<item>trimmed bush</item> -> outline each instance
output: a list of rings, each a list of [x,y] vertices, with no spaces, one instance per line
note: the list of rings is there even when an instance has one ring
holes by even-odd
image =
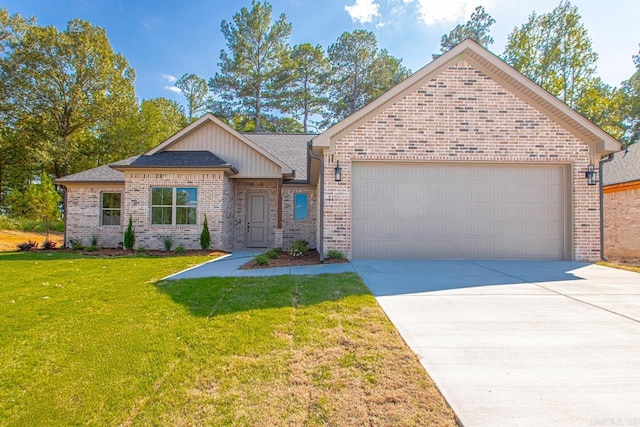
[[[128,225],[124,235],[124,248],[129,250],[133,249],[135,242],[135,234],[132,223],[132,218],[130,214]]]
[[[269,250],[268,250],[262,255],[264,255],[271,259],[275,259],[278,258],[280,251],[278,251],[274,248]]]
[[[84,250],[84,247],[80,241],[73,239],[72,238],[69,242],[69,244],[71,247],[71,249],[75,251],[80,250]]]
[[[308,241],[307,241],[303,239],[297,239],[291,246],[289,249],[289,253],[291,256],[298,257],[302,257],[308,250]]]
[[[257,265],[268,265],[269,263],[270,258],[265,254],[259,254],[261,255],[257,255],[253,258]]]
[[[211,238],[207,220],[206,213],[204,216],[203,229],[200,236],[200,245],[203,250],[207,250],[209,247],[211,243]]]
[[[180,245],[176,247],[175,252],[178,255],[184,255],[186,254],[186,250],[184,246],[182,245]]]
[[[42,249],[45,250],[52,250],[56,249],[57,246],[57,242],[46,240],[45,240],[42,245]]]
[[[329,250],[328,252],[327,250],[326,258],[331,259],[343,259],[346,257],[345,256],[341,251],[335,250]]]
[[[147,253],[148,251],[147,247],[141,246],[137,248],[137,252],[140,253]]]

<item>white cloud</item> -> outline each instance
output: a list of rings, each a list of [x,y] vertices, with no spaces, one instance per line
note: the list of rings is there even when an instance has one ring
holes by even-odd
[[[345,9],[351,17],[354,22],[359,22],[362,24],[372,22],[373,18],[380,16],[379,11],[379,4],[372,0],[356,0],[354,6],[345,6]]]
[[[164,86],[165,89],[173,92],[178,94],[182,94],[181,90],[175,86]]]
[[[407,3],[415,1],[417,3],[418,19],[428,25],[435,24],[458,22],[469,18],[471,14],[477,5],[477,0],[449,0],[445,1],[439,0],[403,0]]]
[[[169,83],[175,83],[177,80],[178,79],[174,76],[169,74],[162,74],[162,79],[166,80]]]

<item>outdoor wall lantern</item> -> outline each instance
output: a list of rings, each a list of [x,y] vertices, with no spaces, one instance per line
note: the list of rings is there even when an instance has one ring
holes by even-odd
[[[335,177],[335,181],[339,182],[340,180],[341,182],[341,169],[339,165],[339,161],[338,159],[335,169],[334,167]]]
[[[595,169],[593,164],[589,164],[587,171],[585,172],[585,176],[587,179],[588,185],[595,185],[599,182],[598,179],[598,173]]]

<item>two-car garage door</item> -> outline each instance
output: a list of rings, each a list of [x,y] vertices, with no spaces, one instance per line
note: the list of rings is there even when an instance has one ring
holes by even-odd
[[[476,259],[545,259],[558,260],[571,258],[568,168],[562,165],[408,163],[363,163],[352,164],[352,257],[376,257],[443,258]]]

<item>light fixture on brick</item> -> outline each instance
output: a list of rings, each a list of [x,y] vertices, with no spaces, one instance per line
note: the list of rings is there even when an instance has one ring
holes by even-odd
[[[334,169],[335,173],[335,181],[339,182],[340,180],[341,182],[341,169],[339,165],[339,160],[338,160]]]
[[[598,173],[595,169],[593,164],[589,164],[589,165],[586,172],[585,171],[585,176],[587,179],[588,185],[595,185],[599,182],[598,179]]]

